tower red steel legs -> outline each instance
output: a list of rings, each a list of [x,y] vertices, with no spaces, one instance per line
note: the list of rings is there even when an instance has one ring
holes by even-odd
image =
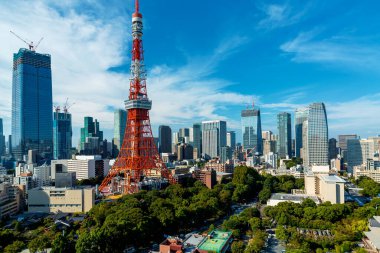
[[[130,84],[129,97],[125,102],[125,107],[128,112],[127,122],[123,142],[118,156],[111,170],[100,186],[99,191],[103,193],[120,192],[124,194],[130,194],[138,191],[144,177],[154,178],[158,179],[165,178],[172,182],[172,177],[159,155],[158,151],[153,138],[149,115],[149,111],[152,106],[152,101],[148,99],[146,85],[146,74],[143,61],[143,46],[142,39],[143,31],[142,15],[139,11],[139,0],[135,1],[135,12],[132,16],[132,31],[133,41]],[[122,179],[115,183],[113,179],[120,176]]]

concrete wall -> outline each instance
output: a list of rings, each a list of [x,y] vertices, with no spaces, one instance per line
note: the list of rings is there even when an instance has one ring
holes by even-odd
[[[56,188],[51,187],[43,189],[39,188],[30,190],[28,196],[28,202],[29,212],[43,212],[48,213],[52,212],[55,213],[59,211],[67,213],[87,212],[94,206],[95,196],[94,190],[90,188],[86,189],[74,189]]]

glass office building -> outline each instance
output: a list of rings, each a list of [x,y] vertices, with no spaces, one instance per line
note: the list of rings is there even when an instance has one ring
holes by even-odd
[[[301,158],[301,150],[303,146],[303,144],[302,131],[304,122],[307,120],[307,116],[308,110],[307,108],[297,108],[295,112],[295,156],[299,158]]]
[[[226,121],[214,120],[216,121],[206,121],[202,122],[202,152],[206,158],[220,157],[222,151],[222,147],[225,147],[227,142],[226,140],[227,132],[227,125]]]
[[[278,155],[282,158],[287,158],[285,157],[291,158],[292,156],[292,147],[291,126],[291,115],[288,113],[284,112],[277,114],[278,141],[277,139],[278,147]]]
[[[253,151],[260,153],[261,155],[263,151],[262,144],[262,135],[260,109],[253,109],[255,108],[251,109],[242,110],[241,115],[242,132],[243,138],[243,147],[245,150],[250,149],[255,150]]]
[[[117,150],[116,150],[114,155],[117,156],[122,146],[127,120],[127,111],[122,109],[119,109],[114,112],[114,135],[113,139],[114,141],[114,145],[115,145]]]
[[[19,52],[14,54],[13,59],[12,107],[12,148],[13,154],[16,160],[22,160],[23,156],[27,154],[28,150],[36,150],[40,158],[51,159],[53,151],[53,123],[52,100],[52,86],[51,57],[47,54],[41,54],[25,49],[20,49]]]
[[[328,128],[327,116],[324,103],[312,103],[308,108],[308,117],[306,123],[303,128],[304,132],[305,130],[304,136],[307,138],[304,141],[303,149],[304,157],[304,165],[308,166],[317,165],[328,165],[329,159],[329,151]]]
[[[3,131],[3,120],[4,119],[0,118],[0,156],[6,155],[5,154],[6,148],[5,137]]]
[[[200,123],[194,123],[193,126],[193,143],[192,143],[194,148],[196,148],[197,152],[197,157],[201,157],[200,156],[202,152],[202,124]]]
[[[69,159],[71,158],[72,136],[72,125],[71,114],[67,112],[61,113],[55,111],[53,119],[53,132],[54,154],[54,160],[63,159]]]
[[[170,127],[171,126],[160,125],[159,128],[159,153],[171,153],[172,151],[172,131]]]

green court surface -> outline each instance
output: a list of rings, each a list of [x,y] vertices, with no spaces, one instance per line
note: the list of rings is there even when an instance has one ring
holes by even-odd
[[[218,252],[216,253],[222,252],[223,247],[227,244],[229,239],[231,236],[232,232],[226,232],[217,230],[213,230],[210,234],[211,238],[208,238],[201,243],[198,247],[201,250],[207,251]]]

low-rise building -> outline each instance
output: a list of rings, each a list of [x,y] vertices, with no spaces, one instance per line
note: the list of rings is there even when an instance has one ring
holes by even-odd
[[[234,164],[232,160],[228,160],[224,163],[217,159],[213,159],[206,163],[205,166],[206,169],[212,169],[216,171],[216,172],[233,173],[234,171]]]
[[[353,176],[357,179],[362,176],[366,176],[374,180],[375,182],[380,183],[380,163],[379,158],[375,158],[377,159],[369,159],[363,164],[358,166],[354,166],[353,169]]]
[[[311,172],[305,173],[305,193],[310,196],[316,196],[320,198],[324,202],[330,201],[333,204],[344,204],[345,202],[344,186],[346,182],[345,180],[338,176],[333,174],[320,174]]]
[[[319,199],[315,196],[311,196],[306,194],[293,194],[277,193],[273,193],[271,197],[267,202],[267,205],[270,206],[275,206],[280,203],[282,202],[286,202],[301,203],[306,199],[309,198],[315,202],[316,204],[320,204],[320,203]]]
[[[106,176],[110,168],[110,161],[107,159],[102,159],[100,155],[96,155],[88,156],[82,155],[80,156],[75,156],[75,159],[63,160],[56,160],[52,161],[52,175],[51,177],[54,181],[56,173],[69,172],[75,172],[78,180],[93,178],[97,176]]]
[[[210,233],[207,236],[198,246],[198,251],[201,253],[215,252],[218,253],[225,253],[229,249],[232,242],[232,232],[228,232],[217,230],[215,230]]]
[[[58,213],[56,212],[72,213],[83,212],[87,212],[94,206],[95,202],[95,192],[93,188],[67,188],[45,187],[29,190],[28,197],[28,211],[31,212]]]
[[[182,252],[189,253],[196,253],[194,252],[203,253],[213,252],[218,253],[224,253],[228,251],[232,242],[232,232],[228,231],[214,230],[211,233],[202,235],[198,234],[188,234],[184,240],[176,237],[170,237],[166,239],[160,244],[159,248],[159,252],[162,253]]]
[[[0,218],[13,215],[19,212],[20,211],[21,203],[21,193],[18,187],[16,186],[12,186],[11,184],[7,183],[1,183],[0,186]]]
[[[196,179],[200,181],[204,184],[210,189],[212,189],[217,182],[217,175],[215,170],[211,169],[204,169],[202,170],[198,170],[194,171],[193,175]]]
[[[373,218],[369,219],[369,226],[368,226],[370,231],[366,232],[364,232],[365,236],[365,238],[363,238],[363,240],[366,246],[366,248],[372,250],[367,252],[380,252],[380,216],[374,216]]]

